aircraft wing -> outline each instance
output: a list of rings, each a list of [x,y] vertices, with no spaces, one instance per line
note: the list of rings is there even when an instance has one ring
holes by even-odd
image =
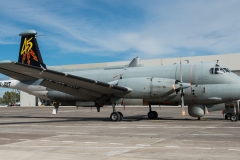
[[[131,89],[129,88],[114,85],[90,79],[65,73],[47,69],[43,69],[38,67],[28,65],[16,62],[11,61],[5,62],[0,62],[0,72],[4,70],[3,74],[10,75],[10,73],[17,73],[17,75],[22,75],[22,78],[26,77],[30,77],[38,79],[43,79],[42,83],[39,85],[41,85],[70,94],[76,96],[78,95],[71,92],[74,90],[79,90],[94,96],[95,97],[99,97],[99,95],[110,95],[122,93],[127,93],[131,91]]]
[[[27,81],[38,80],[36,78],[29,76],[14,72],[7,69],[0,68],[0,73],[1,73],[7,76],[20,81]]]

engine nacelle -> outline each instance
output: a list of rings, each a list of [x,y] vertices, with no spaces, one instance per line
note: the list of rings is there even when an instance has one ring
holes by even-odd
[[[132,89],[132,91],[126,95],[125,94],[120,94],[114,95],[120,97],[124,96],[126,98],[147,98],[160,97],[172,90],[174,90],[173,85],[175,85],[175,81],[177,80],[164,78],[145,77],[137,77],[139,78],[134,78],[122,79],[118,81],[118,85],[128,87]]]
[[[195,117],[203,117],[205,114],[205,105],[188,105],[188,112],[190,116]]]
[[[52,101],[58,102],[70,105],[75,105],[76,101],[81,101],[81,99],[71,95],[61,92],[53,90],[54,91],[48,91],[47,96]]]

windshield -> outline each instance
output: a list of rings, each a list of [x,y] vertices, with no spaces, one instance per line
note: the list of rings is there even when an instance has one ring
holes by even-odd
[[[228,73],[232,72],[227,68],[223,68],[225,72],[230,72]]]
[[[224,68],[216,67],[217,68],[212,68],[208,71],[212,74],[222,74],[227,72],[231,72],[230,71],[228,68]]]

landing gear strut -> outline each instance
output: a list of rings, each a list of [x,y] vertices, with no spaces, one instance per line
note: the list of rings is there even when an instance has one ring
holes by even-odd
[[[100,112],[100,106],[96,106],[97,112]]]
[[[115,109],[116,103],[113,103],[112,105],[113,111],[110,116],[110,119],[113,121],[122,121],[123,117],[123,114]]]
[[[158,113],[156,111],[152,111],[151,105],[149,105],[149,109],[148,116],[149,119],[157,119],[158,117]]]
[[[54,106],[52,113],[52,115],[56,115],[58,111],[59,105],[59,103],[55,103]]]

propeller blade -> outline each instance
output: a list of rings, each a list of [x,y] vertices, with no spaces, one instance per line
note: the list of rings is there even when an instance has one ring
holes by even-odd
[[[184,107],[184,97],[183,90],[181,90],[181,106],[182,112],[182,116],[185,116],[186,115]]]
[[[207,114],[209,114],[207,106],[205,106],[206,115]]]
[[[185,114],[184,105],[184,96],[183,89],[186,88],[190,87],[190,85],[186,83],[183,83],[182,69],[182,65],[181,58],[180,56],[180,85],[179,83],[181,90],[181,102],[182,116],[183,116],[187,115]]]

